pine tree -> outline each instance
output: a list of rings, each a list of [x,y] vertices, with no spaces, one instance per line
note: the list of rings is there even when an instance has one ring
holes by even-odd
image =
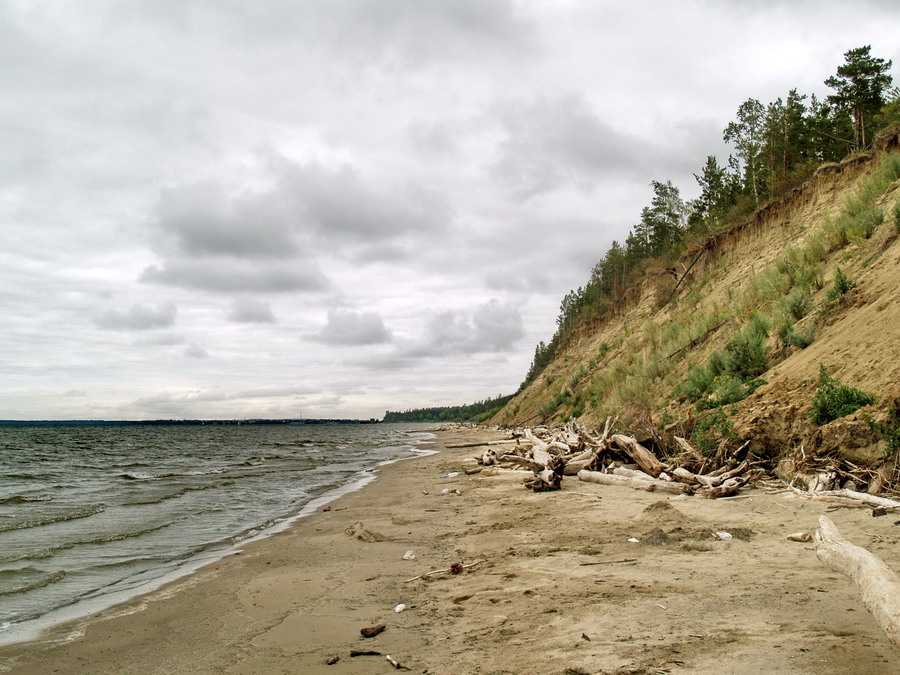
[[[853,119],[854,149],[859,151],[867,147],[867,138],[872,135],[866,131],[875,115],[885,103],[884,93],[891,87],[892,77],[887,74],[892,65],[892,61],[871,56],[871,45],[849,50],[844,54],[845,64],[837,68],[837,74],[825,80],[825,84],[836,91],[826,99]]]

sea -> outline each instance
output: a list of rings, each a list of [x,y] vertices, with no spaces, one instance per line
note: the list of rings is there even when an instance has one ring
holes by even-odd
[[[85,616],[148,591],[233,552],[248,541],[274,533],[331,500],[374,479],[379,466],[430,452],[418,447],[432,435],[422,432],[425,424],[288,424],[72,425],[0,426],[0,645],[34,638],[55,623]]]

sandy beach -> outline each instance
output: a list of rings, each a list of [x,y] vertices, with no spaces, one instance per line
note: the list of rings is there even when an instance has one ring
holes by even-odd
[[[738,499],[711,501],[588,484],[567,477],[560,492],[533,493],[523,488],[520,477],[466,475],[477,449],[444,449],[444,445],[500,436],[489,430],[456,429],[440,433],[433,446],[440,453],[384,467],[378,480],[272,536],[149,595],[53,630],[39,640],[0,648],[0,672],[89,674],[272,673],[394,673],[386,654],[412,672],[436,674],[733,673],[900,673],[900,658],[862,604],[852,581],[823,567],[809,543],[787,541],[788,533],[813,529],[826,511],[849,540],[870,549],[897,570],[900,528],[894,515],[874,519],[868,509],[842,508],[789,495],[748,491]],[[383,624],[384,631],[366,639],[359,630]],[[447,573],[453,562],[466,566],[461,574]],[[353,650],[381,652],[377,655],[351,656]],[[719,540],[713,532],[729,532],[731,539]]]

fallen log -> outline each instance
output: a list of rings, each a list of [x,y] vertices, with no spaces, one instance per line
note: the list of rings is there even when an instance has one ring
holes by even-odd
[[[696,492],[698,496],[709,499],[715,499],[734,495],[739,489],[742,483],[738,479],[732,478],[727,480],[719,486],[700,490]]]
[[[654,478],[648,474],[642,471],[619,466],[613,469],[611,473],[615,475],[629,477],[641,480],[649,480],[653,482]]]
[[[900,509],[900,501],[899,501],[846,489],[824,491],[820,491],[813,493],[795,489],[796,493],[812,499],[827,501],[831,497],[841,497],[859,502],[866,505],[880,507],[888,509]]]
[[[693,473],[681,467],[677,467],[672,472],[672,476],[679,481],[691,485],[700,485],[706,488],[712,488],[718,486],[723,480],[718,477],[711,477]]]
[[[655,478],[664,470],[664,465],[658,460],[654,454],[644,447],[633,438],[622,434],[616,434],[611,437],[611,442],[615,444],[627,453],[645,472]]]
[[[545,468],[545,465],[537,462],[531,459],[514,455],[505,454],[500,459],[507,462],[525,467],[535,472],[539,472]]]
[[[648,480],[612,474],[606,474],[594,471],[583,470],[578,472],[577,477],[582,481],[605,485],[615,485],[628,487],[639,490],[664,492],[674,494],[682,494],[685,490],[685,486],[679,483],[662,481],[651,478]]]
[[[855,582],[861,593],[863,603],[872,614],[882,629],[895,646],[900,647],[900,579],[895,572],[876,556],[867,550],[846,541],[834,524],[827,516],[820,516],[820,525],[814,534],[816,556],[829,568],[847,575]]]
[[[569,476],[576,475],[580,470],[587,469],[594,462],[595,458],[592,453],[589,457],[580,459],[576,458],[569,460],[564,467],[563,474]]]
[[[445,447],[449,449],[452,448],[465,448],[487,446],[516,443],[517,439],[506,439],[502,440],[488,441],[447,444]]]

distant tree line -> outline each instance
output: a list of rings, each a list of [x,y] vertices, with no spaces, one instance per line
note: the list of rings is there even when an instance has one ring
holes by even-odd
[[[633,283],[639,281],[650,267],[667,268],[683,253],[687,245],[744,219],[766,200],[778,197],[808,178],[819,164],[841,160],[849,154],[867,150],[878,130],[900,121],[900,90],[892,86],[891,61],[871,56],[870,45],[846,51],[844,63],[824,83],[835,92],[823,99],[798,93],[796,89],[766,105],[751,97],[739,106],[735,120],[728,123],[722,138],[735,149],[723,165],[711,154],[695,178],[701,190],[696,200],[684,201],[671,181],[652,181],[653,197],[623,242],[613,241],[603,258],[592,269],[588,283],[563,297],[554,335],[548,343],[538,342],[530,368],[519,390],[535,379],[554,358],[559,346],[575,327],[587,320],[603,317]]]
[[[387,411],[382,421],[386,423],[393,422],[479,422],[490,417],[506,404],[513,396],[499,396],[495,398],[490,398],[467,405],[455,406],[442,406],[418,409],[413,409],[402,412]]]

